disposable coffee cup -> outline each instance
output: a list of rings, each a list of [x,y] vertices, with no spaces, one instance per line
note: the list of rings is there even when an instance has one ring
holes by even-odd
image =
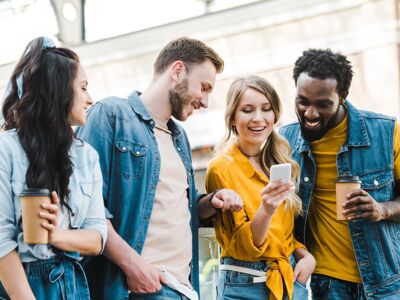
[[[346,221],[347,221],[347,216],[346,218],[343,214],[343,206],[342,206],[345,201],[347,201],[346,195],[350,192],[361,187],[361,181],[360,181],[358,176],[339,176],[336,180],[336,202],[337,220]]]
[[[23,190],[19,196],[21,204],[22,212],[22,222],[24,242],[28,244],[48,244],[48,230],[47,230],[41,226],[42,222],[49,222],[39,216],[39,212],[49,212],[41,207],[42,204],[51,204],[50,191],[47,189],[36,189],[32,188]]]

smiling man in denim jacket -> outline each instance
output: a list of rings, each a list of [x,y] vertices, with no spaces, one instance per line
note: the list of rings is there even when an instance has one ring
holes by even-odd
[[[190,146],[185,132],[170,116],[184,122],[195,110],[208,107],[208,97],[214,87],[216,75],[223,70],[223,61],[216,52],[200,41],[186,38],[181,38],[168,43],[160,53],[154,65],[154,77],[148,89],[141,94],[135,91],[126,99],[112,97],[99,102],[90,110],[86,126],[78,129],[78,137],[89,142],[99,153],[104,182],[103,195],[107,208],[113,217],[108,227],[109,237],[104,250],[104,256],[90,262],[87,268],[93,299],[197,299],[198,281],[198,242],[197,238],[198,218],[206,219],[215,214],[216,208],[238,210],[242,209],[242,200],[232,190],[221,190],[209,195],[199,195],[195,188]]]
[[[304,52],[296,62],[294,70],[294,78],[297,89],[295,105],[299,122],[281,128],[281,133],[290,141],[292,157],[300,164],[301,172],[299,191],[303,201],[304,213],[296,222],[296,237],[307,245],[317,261],[317,266],[311,282],[314,299],[334,300],[367,299],[382,299],[389,300],[400,299],[400,201],[399,197],[400,177],[400,129],[394,118],[367,111],[359,110],[346,100],[353,75],[351,63],[341,54],[326,50],[311,49]],[[361,189],[350,191],[343,206],[347,221],[337,221],[336,213],[335,179],[340,175],[358,175],[361,181]]]

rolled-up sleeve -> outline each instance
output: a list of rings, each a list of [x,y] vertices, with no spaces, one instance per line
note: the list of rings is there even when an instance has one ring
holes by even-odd
[[[93,176],[93,182],[91,198],[86,216],[82,224],[81,229],[90,229],[97,230],[100,234],[102,238],[102,244],[101,253],[102,253],[106,242],[107,236],[107,227],[105,215],[105,210],[102,193],[102,184],[103,186],[102,177],[98,156],[94,149],[90,149],[93,151],[93,159],[91,163],[91,169]]]
[[[11,176],[12,168],[12,161],[11,150],[5,141],[5,139],[0,138],[0,258],[5,256],[18,246],[17,239],[17,230],[15,218],[15,211],[13,197]]]

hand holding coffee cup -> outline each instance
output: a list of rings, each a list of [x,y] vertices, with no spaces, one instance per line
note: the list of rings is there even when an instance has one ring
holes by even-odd
[[[20,195],[22,214],[22,222],[24,242],[28,244],[47,244],[51,240],[52,234],[57,226],[58,204],[58,198],[56,193],[54,192],[50,195],[50,191],[47,189],[27,188]],[[53,197],[53,204],[51,204],[50,196]]]
[[[369,193],[362,189],[355,189],[347,194],[347,201],[343,205],[343,213],[347,218],[349,220],[363,219],[367,220],[371,222],[377,222],[385,219],[389,217],[389,212],[385,205],[386,202],[381,203],[376,201]]]
[[[341,176],[337,177],[336,182],[336,204],[337,220],[343,221],[347,221],[348,217],[347,216],[343,214],[344,204],[348,199],[347,196],[350,192],[355,190],[360,189],[361,183],[358,176],[354,176],[344,175],[346,176]]]
[[[40,225],[48,231],[48,242],[51,244],[54,238],[58,225],[58,217],[59,203],[59,199],[57,194],[54,190],[51,195],[52,200],[52,204],[44,203],[40,206],[47,211],[45,211],[39,212],[40,218],[44,219],[44,221]]]

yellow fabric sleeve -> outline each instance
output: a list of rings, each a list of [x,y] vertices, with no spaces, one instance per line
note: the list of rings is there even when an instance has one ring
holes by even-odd
[[[245,208],[240,211],[238,212],[230,212],[218,213],[217,217],[214,220],[214,226],[217,239],[226,254],[234,257],[240,260],[246,260],[250,257],[256,258],[261,256],[265,251],[268,246],[268,236],[264,243],[259,247],[254,245],[252,232],[250,227],[251,223],[245,212]],[[221,172],[223,169],[211,167],[207,170],[206,181],[206,188],[207,192],[211,192],[217,189],[229,188],[228,181]]]

